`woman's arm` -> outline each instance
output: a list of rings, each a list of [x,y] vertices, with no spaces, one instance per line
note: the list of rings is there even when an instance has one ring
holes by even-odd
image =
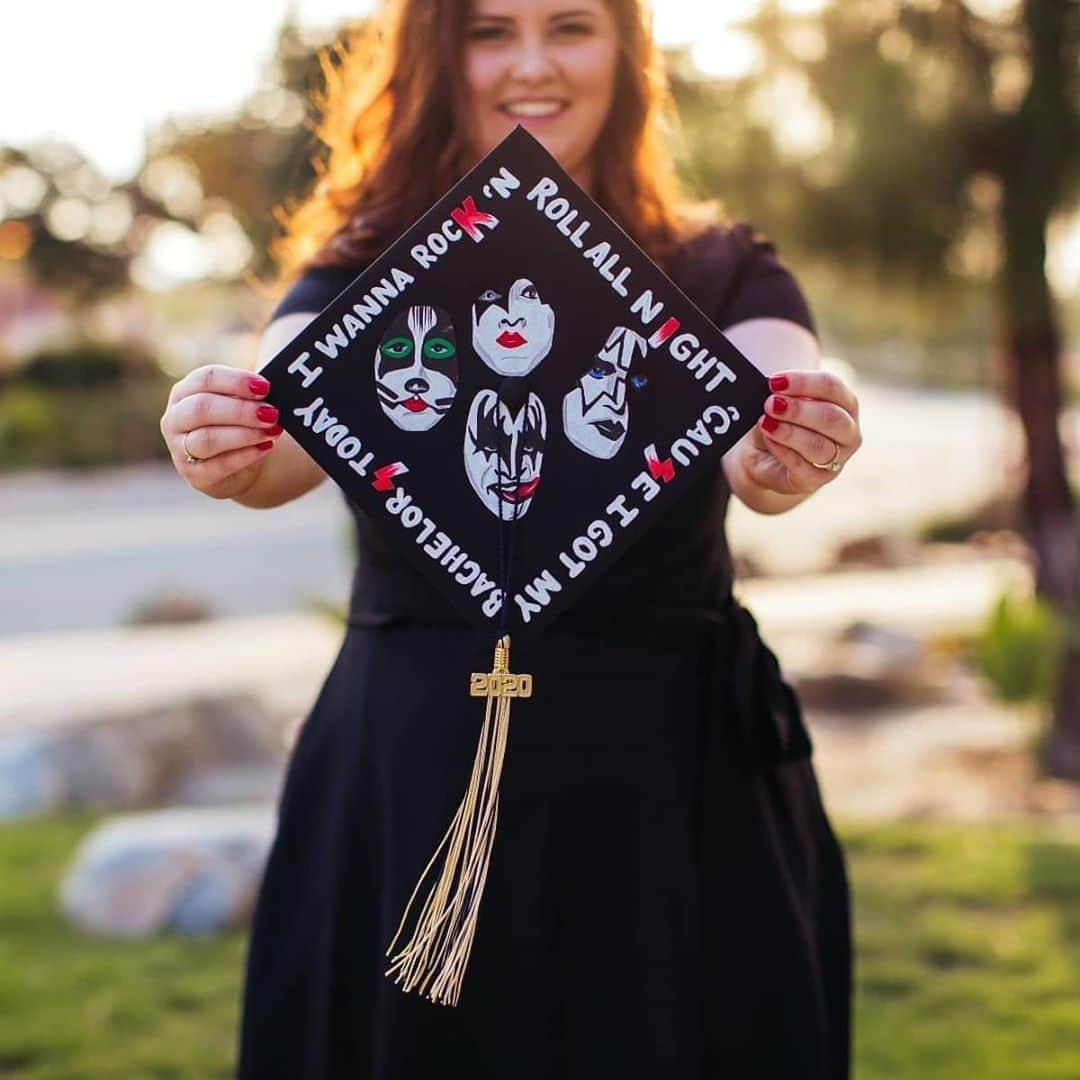
[[[245,491],[233,497],[233,501],[250,508],[264,509],[279,506],[305,494],[313,489],[326,478],[326,473],[292,437],[288,432],[284,432],[273,449],[268,454],[253,482]],[[265,329],[260,338],[257,351],[257,365],[259,370],[293,339],[318,313],[295,312],[275,318]]]
[[[754,318],[743,321],[724,330],[725,336],[766,376],[783,369],[820,369],[820,350],[816,337],[803,326],[788,319],[772,318]],[[755,425],[721,460],[731,492],[753,511],[764,514],[778,514],[790,509],[805,500],[811,492],[785,494],[766,488],[753,479],[749,467],[751,462],[770,452],[759,426]]]

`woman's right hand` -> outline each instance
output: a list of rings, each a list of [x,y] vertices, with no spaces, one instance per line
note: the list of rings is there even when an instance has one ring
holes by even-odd
[[[269,380],[250,371],[214,363],[194,369],[172,386],[160,427],[175,468],[191,487],[213,498],[224,499],[241,495],[253,485],[266,464],[270,451],[283,430],[277,423],[277,408],[259,401],[270,389]],[[198,460],[192,463],[187,462],[184,446],[185,435],[189,453]]]

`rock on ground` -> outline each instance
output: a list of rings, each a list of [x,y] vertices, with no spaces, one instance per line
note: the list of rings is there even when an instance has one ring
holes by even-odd
[[[275,828],[275,810],[264,805],[220,808],[181,808],[122,815],[109,819],[90,833],[80,847],[60,887],[60,906],[66,917],[81,929],[109,936],[140,937],[164,931],[192,934],[210,933],[245,924],[249,919]]]

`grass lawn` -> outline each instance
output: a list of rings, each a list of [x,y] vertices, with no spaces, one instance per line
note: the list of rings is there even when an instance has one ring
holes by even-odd
[[[241,933],[205,940],[170,935],[139,943],[89,938],[69,928],[55,911],[56,886],[77,844],[99,817],[86,815],[0,827],[0,1077],[99,1080],[230,1077],[235,1053],[235,1030],[245,938]]]
[[[1080,1076],[1080,836],[1065,842],[1034,826],[1001,827],[916,824],[866,826],[836,821],[853,882],[856,936],[855,1079],[1074,1080]],[[166,937],[146,944],[88,939],[66,928],[54,912],[55,885],[77,841],[97,819],[87,816],[0,827],[0,1076],[39,1078],[231,1077],[245,939],[241,933],[206,941]]]

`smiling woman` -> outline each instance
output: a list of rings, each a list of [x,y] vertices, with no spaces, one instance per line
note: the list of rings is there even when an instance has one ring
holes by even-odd
[[[316,185],[296,204],[282,208],[283,234],[272,244],[281,286],[312,266],[355,266],[370,260],[435,203],[459,178],[519,123],[531,130],[591,195],[662,265],[687,234],[680,207],[687,207],[661,133],[673,110],[661,59],[638,0],[547,0],[530,4],[501,0],[389,0],[384,21],[348,36],[323,63],[327,86],[316,99],[320,117],[314,132],[323,146]]]
[[[527,722],[515,726],[498,790],[498,834],[483,860],[467,857],[470,900],[445,882],[418,894],[454,806],[490,797],[486,781],[459,802],[478,735],[461,676],[489,662],[491,641],[466,623],[405,556],[419,547],[497,615],[503,601],[493,576],[394,481],[404,461],[371,472],[406,534],[386,532],[352,500],[357,560],[343,645],[294,746],[279,805],[278,827],[256,904],[246,970],[238,1080],[433,1080],[595,1080],[848,1080],[852,956],[845,861],[821,801],[799,704],[749,613],[736,602],[723,518],[731,496],[773,514],[834,479],[860,442],[855,395],[816,367],[817,337],[803,294],[771,245],[745,223],[697,225],[659,134],[669,97],[642,0],[396,0],[376,34],[348,39],[327,71],[319,134],[327,149],[314,189],[282,218],[286,233],[275,247],[283,280],[297,275],[270,317],[262,353],[277,350],[519,124],[527,128],[754,363],[777,374],[763,419],[545,629],[520,644],[533,676]],[[558,461],[610,462],[640,419],[651,344],[706,384],[732,372],[672,317],[647,341],[629,326],[609,326],[589,349],[565,350],[589,315],[561,302],[558,282],[525,250],[446,297],[396,297],[369,357],[383,417],[408,439],[433,438],[469,479],[462,498],[492,526],[548,513],[559,502]],[[281,504],[318,483],[298,442],[285,440],[254,465],[243,450],[231,475],[204,449],[242,427],[197,431],[193,459],[178,464],[193,486],[256,508]],[[162,431],[178,450],[200,416],[248,425],[243,385],[210,367],[176,388]],[[615,292],[628,290],[616,254],[583,238],[597,212],[539,184],[532,196],[576,257],[591,259]],[[715,403],[680,431],[665,461],[650,446],[633,488],[647,501],[734,421]],[[580,522],[558,559],[573,578],[613,542],[611,524]],[[318,398],[303,420],[361,470],[367,453]],[[544,398],[524,381],[540,363],[570,363],[565,394]],[[393,956],[413,896],[423,905],[422,928]],[[461,234],[433,231],[416,259],[441,256]],[[624,525],[640,511],[620,495],[605,508]],[[344,341],[345,327],[314,345],[320,364]]]
[[[614,99],[619,41],[614,13],[607,5],[591,0],[553,5],[539,3],[527,18],[497,0],[476,0],[468,25],[464,72],[470,88],[469,123],[476,139],[481,145],[494,146],[519,123],[542,136],[545,144],[584,189],[593,189],[593,147],[605,124]]]

